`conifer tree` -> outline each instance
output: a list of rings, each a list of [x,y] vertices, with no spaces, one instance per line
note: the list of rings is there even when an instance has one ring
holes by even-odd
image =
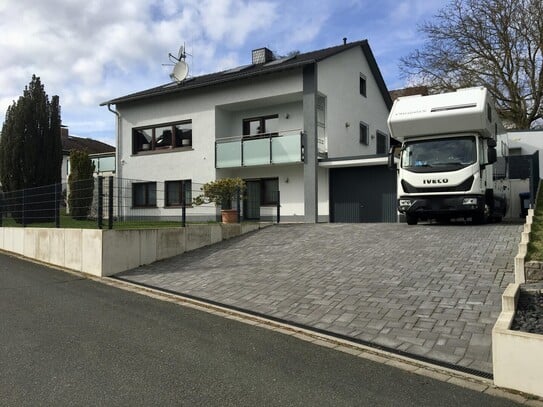
[[[16,220],[24,219],[24,223],[35,221],[39,222],[51,220],[55,215],[56,188],[54,184],[60,183],[61,179],[62,150],[60,134],[61,121],[59,100],[58,96],[53,96],[51,102],[38,76],[33,75],[31,81],[17,101],[8,107],[2,129],[0,140],[0,180],[3,191],[8,193],[12,192],[18,197],[14,191],[28,190],[22,198],[17,198],[13,205],[22,207],[27,212],[16,215]]]
[[[76,150],[70,151],[70,173],[68,181],[69,185],[69,189],[68,202],[70,214],[75,220],[83,220],[87,218],[89,214],[93,199],[94,183],[93,173],[94,171],[94,165],[86,151]]]

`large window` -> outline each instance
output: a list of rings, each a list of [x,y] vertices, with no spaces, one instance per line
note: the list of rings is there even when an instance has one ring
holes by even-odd
[[[257,117],[243,120],[243,135],[247,136],[270,135],[277,134],[278,130],[278,121],[279,123],[278,115],[271,115],[269,116]]]
[[[184,121],[175,123],[138,128],[133,129],[133,154],[148,151],[170,149],[192,146],[192,121]]]
[[[156,207],[156,182],[144,182],[142,183],[133,183],[132,185],[133,207]]]
[[[185,202],[185,206],[190,206],[192,203],[192,184],[191,180],[178,180],[174,181],[165,181],[165,207],[177,207],[182,206],[183,202],[183,193],[184,191]]]

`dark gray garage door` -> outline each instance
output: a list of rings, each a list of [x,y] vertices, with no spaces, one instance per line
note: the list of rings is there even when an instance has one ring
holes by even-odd
[[[373,166],[371,167],[351,167],[334,169],[330,170],[330,215],[331,222],[346,222],[350,223],[365,222],[396,222],[397,218],[396,211],[396,171],[390,169],[386,166]]]

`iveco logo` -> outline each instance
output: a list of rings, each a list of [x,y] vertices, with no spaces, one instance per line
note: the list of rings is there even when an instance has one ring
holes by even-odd
[[[449,180],[444,178],[445,179],[425,179],[423,180],[423,184],[445,184],[449,182]]]

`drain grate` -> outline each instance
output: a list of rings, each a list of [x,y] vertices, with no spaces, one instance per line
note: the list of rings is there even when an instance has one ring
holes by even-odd
[[[447,362],[411,353],[360,339],[313,327],[284,319],[271,316],[239,307],[226,304],[200,297],[142,283],[116,276],[110,276],[110,278],[149,288],[184,297],[188,299],[194,300],[234,311],[240,312],[257,317],[284,324],[347,341],[382,351],[416,360],[422,362],[446,368],[451,370],[469,374],[483,378],[493,380],[493,374],[476,369],[460,366]]]

